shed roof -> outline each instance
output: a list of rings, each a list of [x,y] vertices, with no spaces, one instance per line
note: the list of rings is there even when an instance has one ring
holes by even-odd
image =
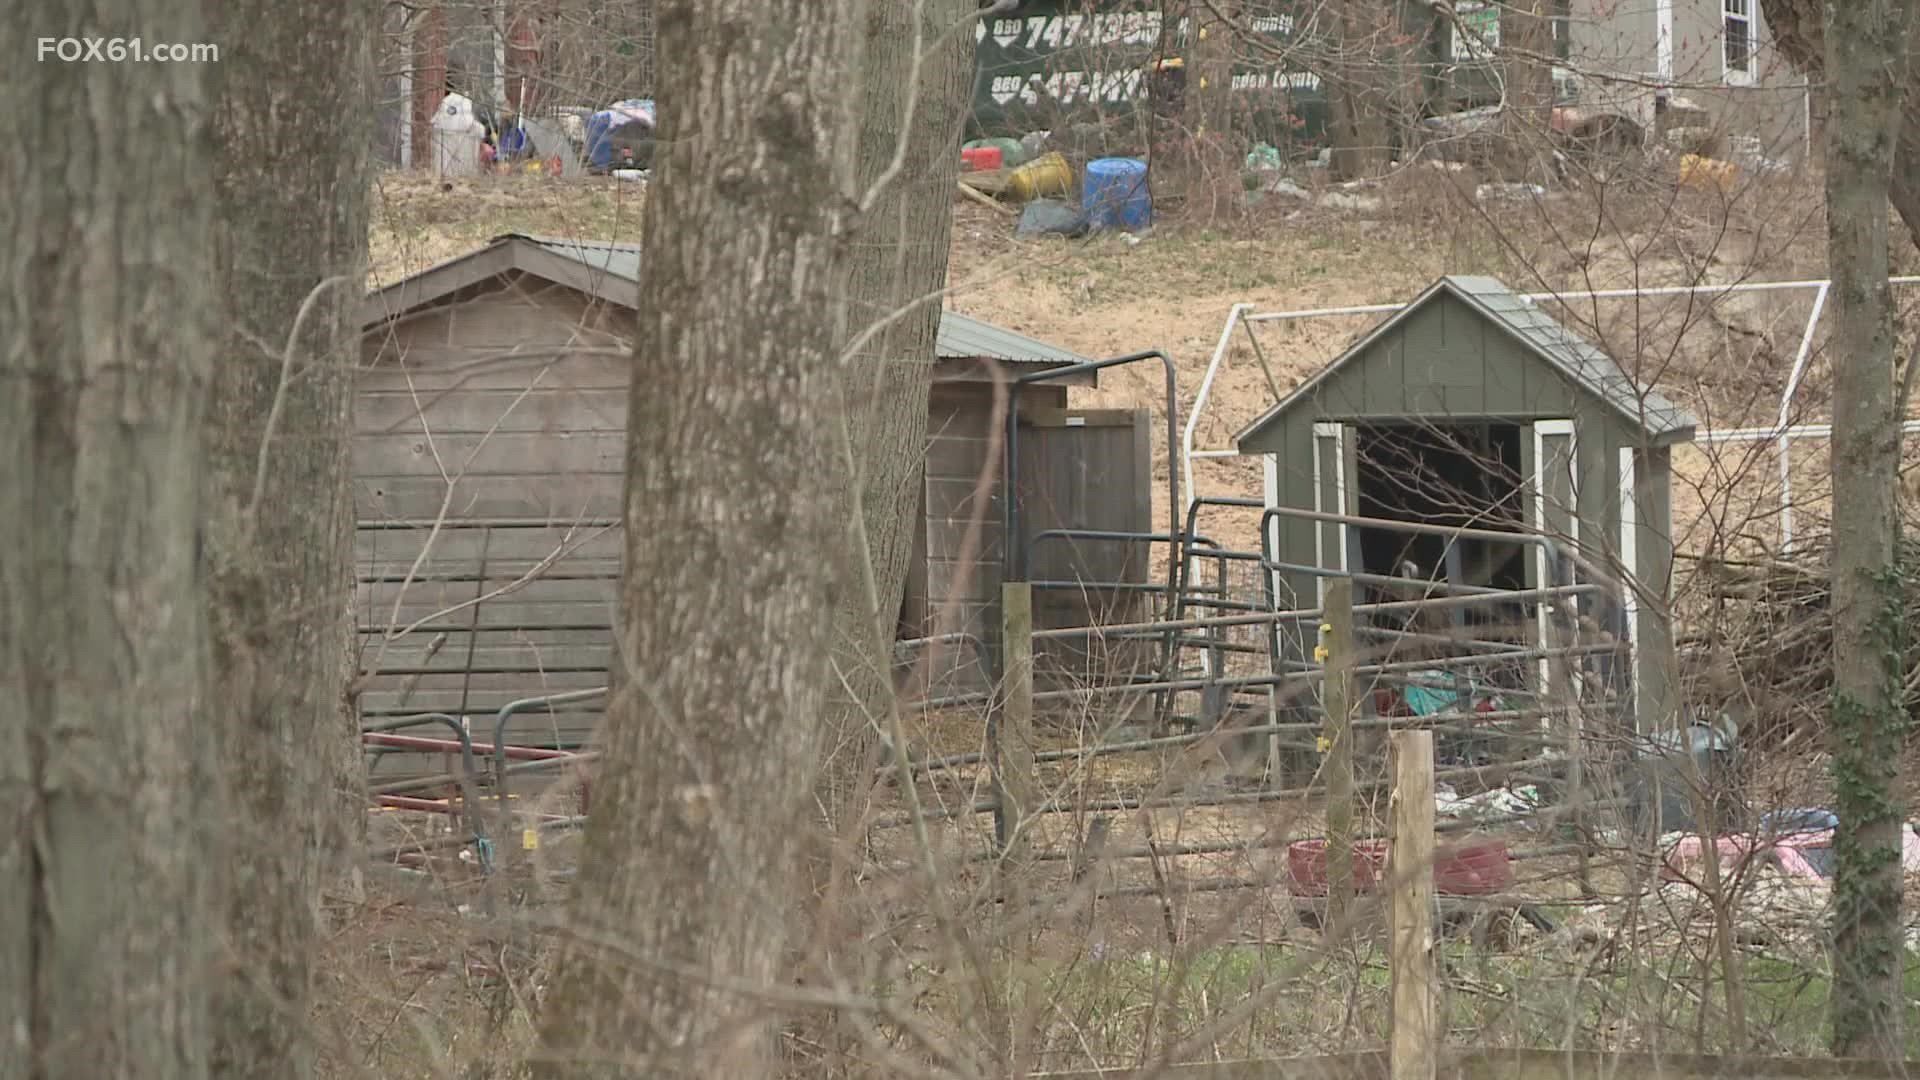
[[[1373,328],[1326,366],[1234,436],[1235,446],[1261,432],[1312,394],[1316,387],[1417,311],[1443,295],[1460,300],[1510,336],[1584,392],[1601,401],[1645,433],[1657,446],[1690,440],[1697,426],[1696,418],[1654,390],[1640,388],[1608,355],[1561,324],[1531,301],[1489,276],[1451,275],[1439,279],[1408,304]]]
[[[369,328],[511,269],[527,272],[576,288],[607,302],[631,309],[636,302],[642,251],[638,245],[524,234],[501,234],[485,247],[369,293],[362,311],[362,328]],[[936,339],[936,358],[944,360],[989,360],[1054,367],[1088,362],[1084,356],[952,311],[943,311]]]

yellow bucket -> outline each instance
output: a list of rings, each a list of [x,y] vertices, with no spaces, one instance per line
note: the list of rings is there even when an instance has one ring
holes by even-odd
[[[1008,190],[1019,201],[1028,201],[1043,197],[1069,194],[1073,179],[1072,168],[1060,153],[1054,152],[1043,155],[1012,170],[1007,177]]]
[[[1678,179],[1681,186],[1696,187],[1716,187],[1724,193],[1732,191],[1737,175],[1737,167],[1734,163],[1693,154],[1682,155],[1679,161]]]

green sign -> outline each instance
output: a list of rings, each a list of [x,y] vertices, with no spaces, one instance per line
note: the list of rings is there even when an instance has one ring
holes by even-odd
[[[1500,43],[1500,8],[1494,4],[1486,2],[1458,3],[1455,8],[1456,20],[1451,27],[1451,59],[1455,61],[1486,61],[1492,58]]]
[[[1183,57],[1189,26],[1187,18],[1168,25],[1154,0],[1029,0],[1012,13],[976,23],[976,64],[971,131],[977,136],[1013,136],[1075,124],[1132,117],[1148,107],[1156,91],[1165,93],[1170,81],[1153,75],[1157,62]],[[1295,8],[1312,11],[1310,0],[1303,6],[1291,3],[1241,4],[1241,20],[1258,42],[1236,42],[1232,87],[1238,108],[1251,118],[1254,138],[1310,142],[1324,134],[1326,107],[1318,75],[1304,66],[1287,63],[1283,52],[1311,35],[1296,23]]]

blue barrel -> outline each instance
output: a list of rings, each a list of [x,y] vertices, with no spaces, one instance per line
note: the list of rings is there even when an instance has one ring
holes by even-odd
[[[590,168],[604,170],[613,167],[613,150],[608,134],[611,128],[626,119],[610,109],[593,112],[586,120],[584,126],[584,143],[583,154]]]
[[[1131,158],[1103,158],[1089,162],[1085,170],[1082,202],[1092,228],[1123,228],[1134,231],[1146,228],[1152,222],[1152,207],[1145,162]]]

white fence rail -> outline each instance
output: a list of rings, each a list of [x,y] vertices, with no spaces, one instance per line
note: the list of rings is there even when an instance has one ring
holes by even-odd
[[[1531,293],[1522,295],[1530,303],[1613,300],[1684,296],[1722,296],[1751,293],[1812,291],[1813,301],[1779,405],[1778,420],[1774,427],[1696,432],[1695,441],[1705,443],[1741,442],[1774,442],[1777,447],[1782,493],[1780,513],[1782,550],[1791,550],[1793,538],[1791,444],[1795,438],[1831,438],[1831,424],[1789,425],[1793,407],[1812,354],[1812,346],[1831,286],[1830,279],[1802,280]],[[1193,475],[1194,460],[1239,457],[1237,448],[1195,448],[1195,434],[1208,403],[1216,376],[1228,357],[1235,330],[1244,330],[1257,356],[1262,354],[1253,330],[1257,324],[1395,313],[1407,305],[1395,303],[1259,312],[1249,303],[1232,306],[1183,429],[1180,466],[1189,509],[1201,495]],[[1905,286],[1920,284],[1920,276],[1890,277],[1890,285]],[[1902,427],[1906,433],[1920,432],[1920,421],[1910,421]]]

